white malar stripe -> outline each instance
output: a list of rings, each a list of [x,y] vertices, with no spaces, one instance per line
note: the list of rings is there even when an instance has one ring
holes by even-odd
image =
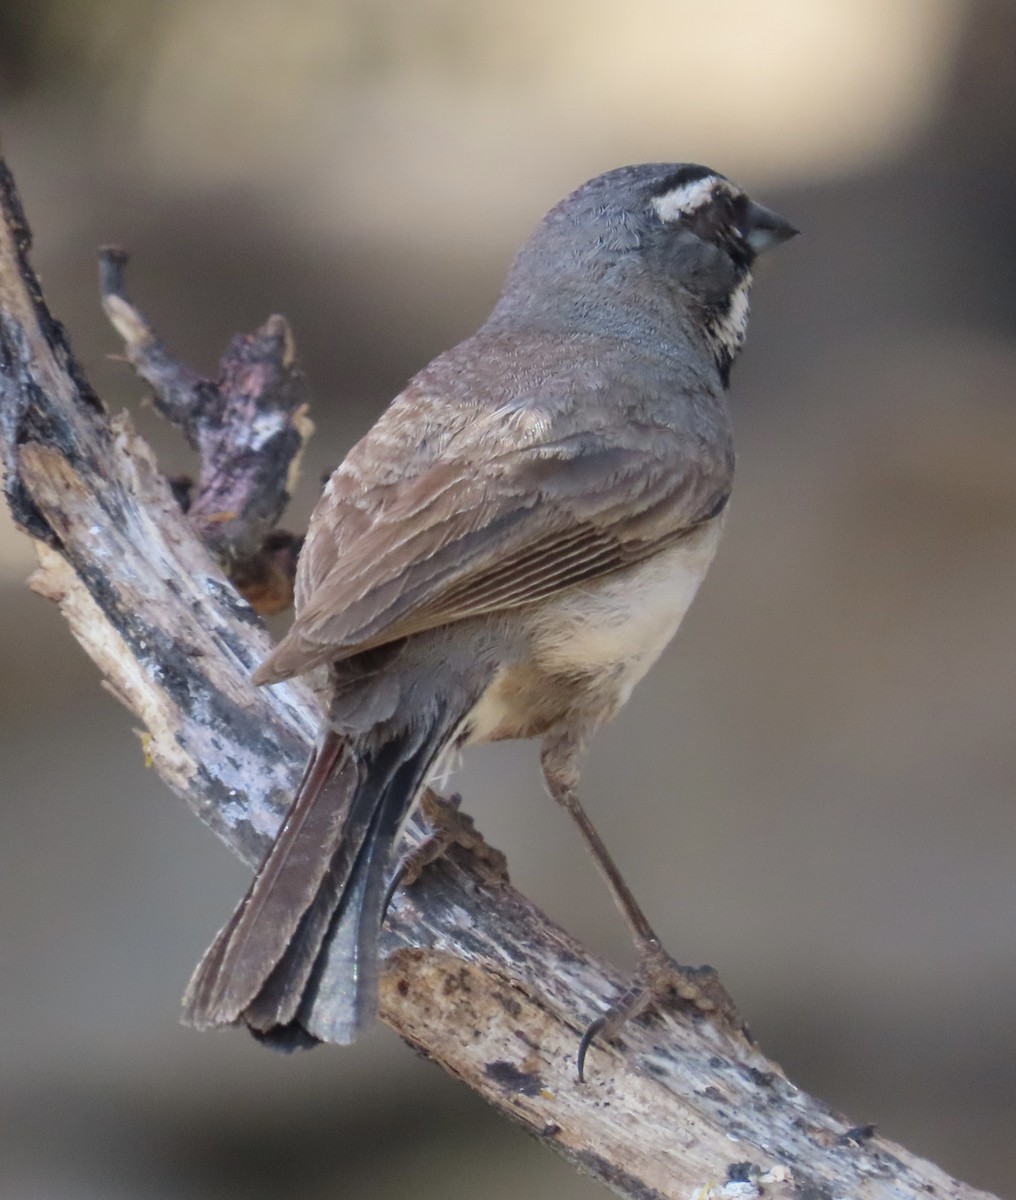
[[[709,335],[720,348],[732,355],[738,351],[745,341],[749,316],[750,302],[751,276],[747,276],[732,293],[727,311],[719,320],[709,326]]]
[[[713,174],[703,178],[680,185],[668,192],[654,198],[652,203],[660,219],[667,222],[677,220],[702,207],[713,199],[718,190],[730,190],[726,182]]]

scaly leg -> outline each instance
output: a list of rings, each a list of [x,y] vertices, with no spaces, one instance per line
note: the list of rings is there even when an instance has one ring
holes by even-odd
[[[477,857],[483,869],[483,874],[487,882],[508,882],[507,864],[503,853],[487,844],[475,827],[472,817],[460,811],[461,795],[454,794],[446,799],[439,796],[430,788],[426,788],[421,797],[418,812],[419,821],[430,831],[426,837],[415,847],[402,856],[393,875],[384,903],[383,913],[386,914],[396,891],[401,887],[408,887],[417,881],[425,867],[438,860],[454,845],[459,845]]]
[[[673,995],[703,1012],[714,1013],[725,1023],[739,1029],[743,1027],[735,1006],[712,966],[690,967],[678,963],[668,955],[581,804],[578,795],[578,760],[584,747],[581,736],[569,732],[552,735],[545,740],[541,758],[544,775],[551,794],[570,814],[577,824],[589,850],[605,878],[635,941],[638,962],[635,980],[603,1016],[591,1023],[582,1036],[577,1056],[578,1080],[583,1079],[586,1054],[593,1039],[598,1036],[608,1040],[616,1036],[627,1022],[640,1015],[653,1005],[671,1001]]]

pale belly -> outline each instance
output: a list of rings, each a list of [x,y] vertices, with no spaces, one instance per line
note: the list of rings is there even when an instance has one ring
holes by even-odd
[[[613,716],[674,636],[714,556],[722,524],[719,519],[672,548],[630,568],[574,588],[534,610],[531,618],[528,662],[501,669],[472,712],[468,721],[471,742],[538,735],[561,717],[571,705],[587,705],[589,721],[594,725]]]

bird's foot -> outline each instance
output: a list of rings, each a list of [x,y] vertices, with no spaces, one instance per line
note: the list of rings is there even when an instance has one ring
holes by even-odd
[[[715,969],[710,966],[693,967],[679,964],[666,953],[658,941],[652,940],[638,946],[639,960],[634,980],[631,985],[613,1004],[604,1015],[591,1023],[581,1038],[577,1055],[577,1069],[579,1081],[583,1080],[586,1055],[595,1037],[607,1041],[617,1036],[625,1025],[653,1007],[688,1006],[711,1017],[722,1026],[747,1034],[746,1028],[731,997],[721,982]]]
[[[503,853],[488,844],[476,829],[472,817],[461,811],[461,797],[458,793],[444,799],[428,787],[422,795],[418,811],[422,824],[429,832],[418,845],[403,855],[395,871],[386,896],[384,910],[386,914],[397,889],[416,883],[424,869],[442,857],[453,846],[460,846],[472,855],[479,865],[484,882],[494,883],[508,882],[507,862]]]

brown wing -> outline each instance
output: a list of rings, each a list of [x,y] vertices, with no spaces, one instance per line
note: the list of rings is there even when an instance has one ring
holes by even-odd
[[[447,458],[404,480],[363,489],[363,449],[357,463],[337,471],[316,510],[301,561],[297,616],[291,631],[257,672],[257,682],[273,682],[407,635],[475,615],[531,603],[563,589],[650,556],[717,514],[728,495],[732,465],[727,449],[681,437],[669,429],[628,423],[617,429],[578,433],[484,457],[481,473],[473,456]]]

